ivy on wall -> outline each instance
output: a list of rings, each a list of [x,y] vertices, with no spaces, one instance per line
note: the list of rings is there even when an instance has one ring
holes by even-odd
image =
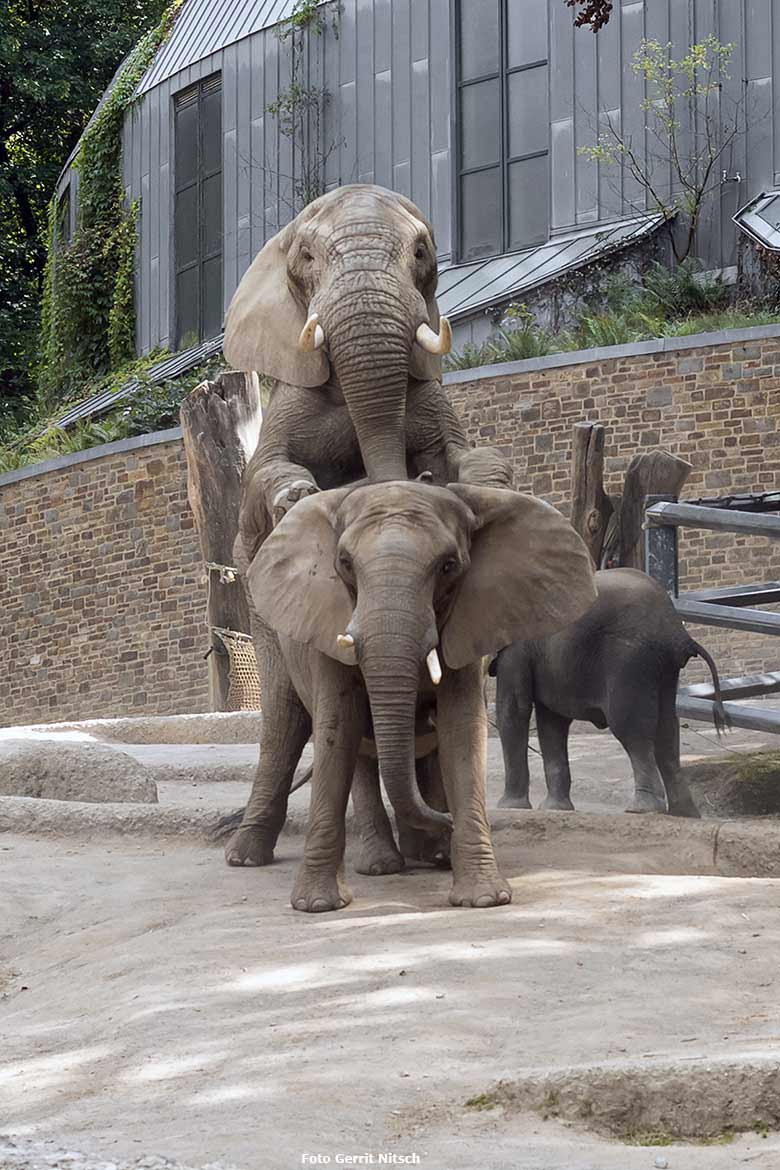
[[[124,118],[138,84],[161,46],[168,37],[183,0],[173,0],[156,27],[146,34],[129,55],[80,142],[79,151],[72,165],[79,175],[79,211],[76,229],[69,244],[61,238],[56,196],[49,207],[38,375],[38,394],[42,407],[51,407],[84,387],[84,382],[125,363],[134,356],[134,269],[138,204],[126,205],[124,196],[121,137]]]

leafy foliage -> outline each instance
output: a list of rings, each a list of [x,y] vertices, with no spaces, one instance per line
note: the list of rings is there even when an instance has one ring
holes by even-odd
[[[224,366],[223,360],[218,356],[176,378],[157,382],[148,372],[164,355],[157,352],[126,365],[116,372],[95,380],[81,388],[83,397],[121,389],[132,379],[136,384],[131,394],[99,420],[87,420],[71,425],[65,431],[41,413],[39,403],[23,427],[0,418],[0,473],[65,454],[178,425],[180,404],[191,389],[206,379],[213,379]]]
[[[58,236],[56,208],[50,207],[47,263],[43,304],[38,391],[44,403],[51,407],[97,373],[108,371],[113,363],[129,358],[134,352],[133,270],[137,208],[125,208],[121,163],[121,134],[125,112],[141,79],[161,43],[166,39],[182,1],[173,0],[157,25],[142,38],[126,59],[82,138],[74,165],[79,173],[80,221],[69,244]]]
[[[701,261],[689,259],[671,270],[657,263],[650,266],[641,284],[624,275],[614,274],[606,278],[598,296],[580,307],[571,330],[553,334],[537,326],[526,305],[520,304],[509,307],[494,337],[480,347],[467,343],[460,352],[450,354],[446,360],[447,370],[464,369],[540,356],[550,353],[624,344],[668,336],[679,336],[776,323],[780,322],[778,307],[766,303],[746,301],[730,305],[731,291],[721,279],[705,275]]]
[[[609,0],[566,0],[566,6],[577,9],[574,24],[578,27],[590,26],[594,33],[607,24],[612,13],[613,3]]]
[[[30,409],[47,238],[47,204],[61,168],[122,57],[152,23],[158,21],[166,0],[79,0],[78,5],[30,0],[5,0],[0,7],[0,392],[7,414],[20,418]]]

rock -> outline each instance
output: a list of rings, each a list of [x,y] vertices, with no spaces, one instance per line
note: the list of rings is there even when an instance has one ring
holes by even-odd
[[[95,803],[114,802],[156,803],[158,799],[156,782],[150,772],[125,752],[95,741],[88,737],[73,738],[61,736],[31,736],[23,738],[0,737],[0,795]]]

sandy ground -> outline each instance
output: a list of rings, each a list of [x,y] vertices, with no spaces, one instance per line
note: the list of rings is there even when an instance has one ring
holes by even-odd
[[[532,1070],[624,1063],[649,1069],[671,1062],[780,1059],[780,1020],[776,1005],[776,970],[780,931],[780,880],[688,874],[683,854],[614,850],[600,817],[591,837],[521,846],[511,824],[496,833],[497,854],[515,892],[512,906],[471,912],[447,907],[448,874],[421,869],[382,879],[349,874],[355,901],[339,914],[305,917],[287,903],[302,844],[300,836],[283,837],[278,863],[264,870],[228,870],[218,850],[203,845],[112,838],[104,843],[0,836],[0,1035],[0,1130],[21,1143],[49,1140],[118,1165],[152,1152],[196,1166],[216,1160],[250,1170],[345,1164],[344,1155],[416,1155],[425,1170],[638,1170],[666,1163],[674,1170],[726,1170],[780,1166],[780,1136],[749,1134],[726,1146],[634,1147],[530,1114],[468,1108],[465,1101]],[[582,734],[572,740],[575,804],[592,812],[620,809],[630,789],[627,761],[610,736]],[[242,803],[246,784],[182,779],[161,783],[161,799],[231,802]],[[698,730],[682,750],[705,756],[715,749],[712,733]],[[491,800],[501,793],[499,746],[491,740]],[[753,749],[759,738],[740,732],[728,741],[732,751]],[[542,794],[535,760],[535,802]]]

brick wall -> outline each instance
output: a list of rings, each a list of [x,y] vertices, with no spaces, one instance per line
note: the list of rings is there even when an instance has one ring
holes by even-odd
[[[169,432],[83,453],[0,477],[0,662],[0,725],[128,714],[170,714],[208,709],[207,671],[202,656],[208,643],[205,622],[206,582],[186,493],[186,465],[179,435]],[[572,426],[582,419],[598,420],[608,426],[607,489],[617,493],[630,459],[638,451],[660,445],[694,464],[685,496],[780,488],[780,331],[769,327],[744,332],[715,345],[683,339],[583,355],[566,355],[447,376],[447,388],[472,440],[498,445],[514,461],[518,485],[564,507],[568,506]],[[683,589],[780,578],[780,549],[766,541],[689,531],[680,533]],[[779,667],[779,640],[693,626],[691,631],[715,652],[726,674]],[[696,663],[686,677],[703,677]]]
[[[450,396],[472,440],[497,445],[514,463],[517,487],[542,496],[569,514],[572,428],[580,420],[599,421],[607,427],[605,474],[607,492],[619,493],[629,461],[638,452],[661,446],[694,466],[682,497],[718,496],[734,492],[780,490],[780,334],[776,326],[741,331],[713,346],[687,337],[586,354],[566,355],[449,375],[446,381]],[[681,590],[776,579],[780,574],[780,544],[766,540],[680,529]],[[692,626],[690,632],[716,654],[725,675],[780,668],[780,639]],[[687,669],[686,680],[704,677],[697,663]]]
[[[207,669],[202,657],[206,647],[204,574],[193,520],[186,498],[186,467],[181,440],[169,432],[167,442],[151,436],[57,460],[50,465],[0,477],[0,546],[3,550],[0,583],[0,725],[129,714],[170,714],[208,709]]]

